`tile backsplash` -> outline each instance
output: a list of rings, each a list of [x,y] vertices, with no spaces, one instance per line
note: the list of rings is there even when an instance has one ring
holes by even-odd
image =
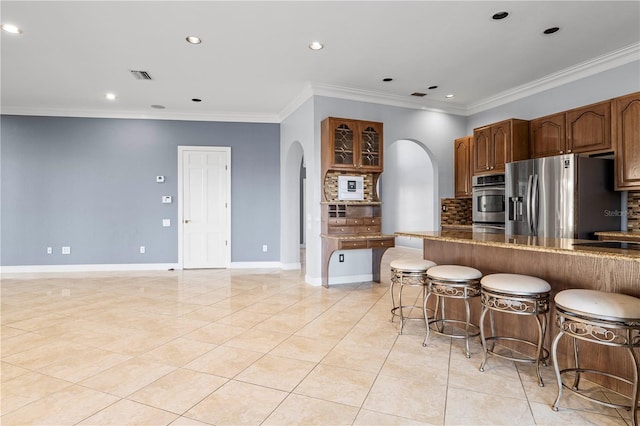
[[[441,198],[441,225],[472,225],[472,198]]]
[[[629,232],[636,232],[640,233],[640,191],[628,191],[627,208],[627,228]]]

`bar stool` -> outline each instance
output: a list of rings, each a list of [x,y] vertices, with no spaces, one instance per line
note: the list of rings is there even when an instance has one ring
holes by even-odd
[[[479,369],[483,373],[489,354],[518,362],[535,363],[539,386],[544,386],[539,365],[549,358],[549,352],[543,346],[547,328],[551,286],[547,282],[539,278],[525,275],[500,273],[484,276],[481,280],[481,299],[483,310],[479,321],[484,358]],[[494,311],[509,314],[532,316],[536,319],[538,333],[535,342],[523,338],[510,336],[496,336],[494,322]],[[503,340],[516,342],[535,347],[535,356],[519,356],[507,355],[495,351],[495,342]],[[485,337],[484,321],[488,312],[490,316],[491,337]],[[491,348],[488,347],[488,340],[493,343]]]
[[[392,315],[391,320],[392,323],[395,316],[400,316],[400,329],[399,334],[402,334],[405,320],[410,319],[418,319],[422,320],[422,318],[417,318],[405,317],[404,312],[404,308],[413,308],[418,306],[412,305],[402,305],[402,293],[405,286],[422,286],[423,300],[426,294],[427,278],[427,270],[436,265],[434,262],[422,259],[413,260],[405,259],[398,259],[390,262],[391,276],[390,290],[392,307],[391,312]],[[395,304],[394,290],[396,286],[399,286],[398,295],[398,305]]]
[[[465,339],[465,356],[470,359],[469,338],[479,335],[478,326],[470,322],[470,315],[469,300],[480,295],[480,279],[483,275],[479,270],[470,267],[455,265],[441,265],[430,268],[427,273],[429,283],[426,296],[423,303],[423,309],[427,331],[423,346],[426,347],[431,331],[448,337]],[[445,312],[445,302],[447,298],[464,300],[465,309],[465,321],[446,319]],[[436,305],[433,319],[428,319],[427,312],[427,302],[431,295],[436,295]],[[464,334],[456,334],[453,324],[464,324]],[[452,324],[452,329],[448,333],[443,327],[447,324]],[[440,318],[438,318],[438,308],[441,304]],[[431,328],[431,324],[435,324],[435,329]],[[470,328],[475,330],[470,334]]]
[[[614,408],[624,408],[631,411],[632,425],[638,425],[637,414],[640,367],[637,354],[634,349],[640,348],[640,299],[626,295],[586,289],[572,289],[559,292],[554,298],[559,331],[552,344],[552,357],[558,382],[558,396],[552,407],[556,412],[564,388],[590,401]],[[627,348],[634,367],[632,380],[600,370],[579,368],[578,339],[608,346]],[[628,405],[615,404],[586,395],[578,389],[580,376],[584,372],[605,376],[632,385],[632,390]],[[558,344],[563,335],[573,337],[575,368],[566,368],[561,370],[558,364],[557,353]],[[571,372],[576,373],[572,387],[563,384],[562,375]]]

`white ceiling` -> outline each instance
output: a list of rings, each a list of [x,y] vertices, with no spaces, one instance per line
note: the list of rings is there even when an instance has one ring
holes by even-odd
[[[438,109],[466,115],[565,81],[640,59],[640,1],[490,1],[315,1],[254,2],[180,1],[46,1],[1,1],[1,23],[14,23],[24,31],[19,36],[1,32],[1,78],[2,114],[20,114],[167,118],[278,122],[313,93],[418,108]],[[128,70],[149,71],[153,81],[135,80]],[[306,46],[315,39],[324,43],[325,49],[313,52]],[[187,35],[198,35],[204,42],[192,46],[185,41]],[[505,10],[510,16],[502,21],[491,20],[492,14]],[[553,35],[542,35],[543,30],[556,25],[561,29]],[[106,101],[104,94],[110,91],[117,95],[116,101]],[[429,93],[421,99],[409,95],[415,91]],[[165,105],[165,110],[152,109],[153,104]],[[450,100],[443,98],[448,92],[456,95]],[[393,77],[393,82],[381,82],[384,77]]]

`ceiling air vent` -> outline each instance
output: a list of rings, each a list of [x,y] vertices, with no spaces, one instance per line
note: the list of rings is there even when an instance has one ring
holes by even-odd
[[[137,70],[130,70],[130,72],[135,79],[140,80],[152,80],[152,78],[148,72],[147,71]]]
[[[410,95],[412,96],[418,97],[422,97],[426,96],[426,93],[419,92],[415,92]]]

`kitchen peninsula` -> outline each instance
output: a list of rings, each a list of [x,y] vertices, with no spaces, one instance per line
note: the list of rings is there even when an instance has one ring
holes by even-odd
[[[497,234],[477,233],[466,231],[441,231],[437,232],[396,232],[397,236],[423,239],[423,257],[439,264],[456,264],[477,268],[485,275],[495,273],[511,273],[535,276],[548,281],[552,288],[552,297],[561,290],[572,288],[595,289],[640,297],[640,250],[595,247],[579,243],[597,243],[597,241],[532,237]],[[588,350],[596,353],[591,359],[595,360],[596,367],[605,366],[616,373],[630,377],[632,368],[626,356],[621,355],[617,348],[603,348],[598,345],[589,345]],[[524,318],[509,318],[508,323],[498,316],[495,321],[498,333],[507,328],[512,332],[531,333],[534,326]],[[550,320],[551,326],[546,337],[546,348],[550,347],[550,341],[557,332],[553,302]],[[562,364],[571,362],[572,349],[566,344],[558,349]],[[621,384],[606,378],[602,380],[593,379],[617,391],[628,392]],[[477,324],[481,310],[480,301],[472,300],[472,318]],[[457,316],[462,316],[462,309],[451,312]]]

